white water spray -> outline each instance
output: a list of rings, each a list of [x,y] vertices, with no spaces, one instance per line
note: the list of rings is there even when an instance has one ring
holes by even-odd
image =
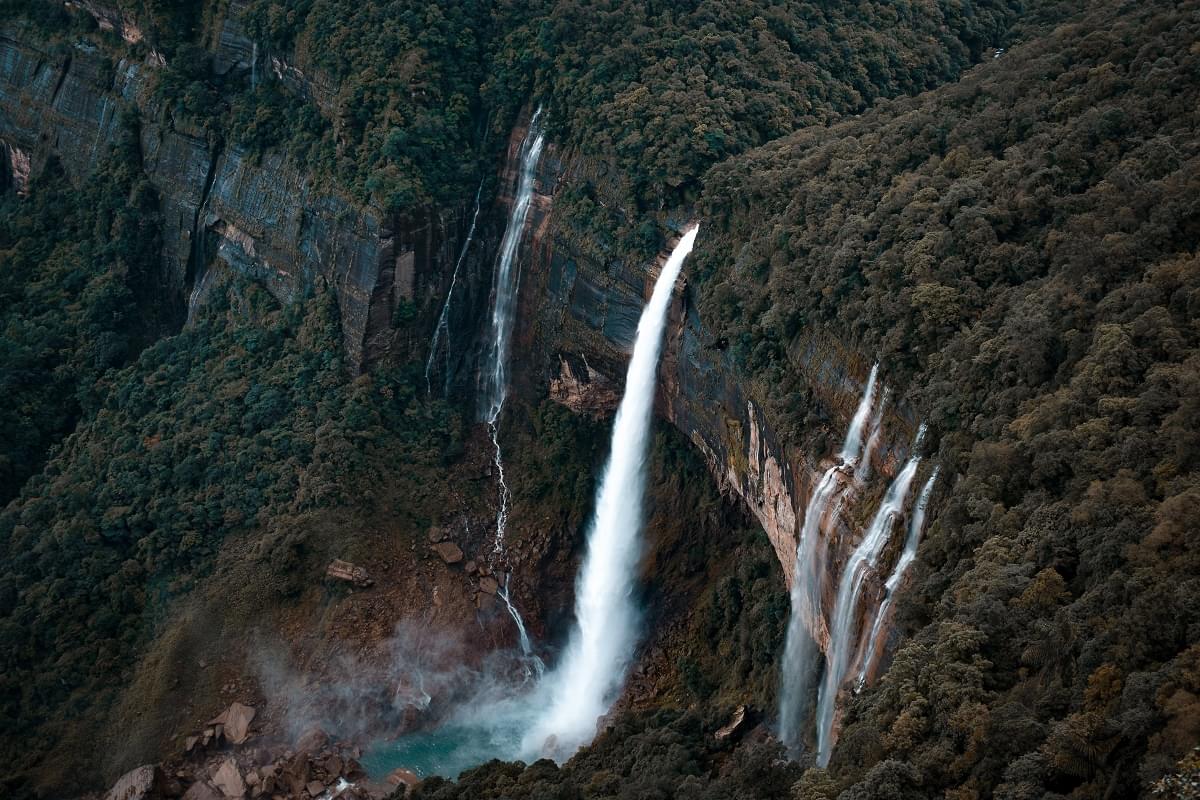
[[[785,648],[781,669],[781,679],[779,720],[781,741],[794,752],[801,748],[803,724],[807,714],[815,676],[818,649],[805,625],[806,614],[819,621],[821,613],[821,577],[824,573],[825,538],[822,529],[830,503],[842,486],[845,468],[852,467],[859,456],[863,432],[874,403],[878,370],[876,363],[870,373],[866,387],[850,423],[837,463],[825,472],[807,505],[800,536],[791,590],[791,610],[785,640]]]
[[[833,725],[838,692],[847,672],[859,638],[855,629],[856,614],[862,587],[868,572],[876,568],[879,556],[888,542],[895,520],[901,512],[920,461],[919,450],[925,429],[923,424],[919,429],[911,456],[889,487],[863,539],[851,555],[843,569],[829,630],[829,640],[825,673],[818,699],[817,720],[818,766],[827,766],[831,754]]]
[[[935,467],[926,482],[916,502],[909,526],[904,548],[885,585],[885,598],[876,613],[868,634],[865,655],[861,660],[855,688],[859,691],[865,685],[867,674],[875,660],[880,634],[895,598],[895,594],[904,578],[907,571],[916,558],[920,537],[923,530],[928,503],[937,478],[939,469]]]
[[[683,262],[691,250],[698,230],[694,226],[685,233],[660,272],[651,297],[640,318],[633,355],[628,368],[625,390],[614,422],[610,456],[601,480],[576,597],[576,622],[560,664],[547,678],[547,704],[544,712],[525,737],[524,749],[535,756],[546,752],[565,759],[594,737],[599,718],[607,712],[619,694],[636,644],[638,612],[632,603],[636,570],[641,551],[642,509],[652,410],[657,384],[657,367],[670,299]]]
[[[883,432],[883,416],[890,394],[890,389],[885,388],[882,398],[872,418],[871,431],[854,473],[854,480],[856,485],[862,485],[870,473],[872,456],[877,448]]]
[[[425,378],[427,386],[427,398],[431,393],[431,384],[430,377],[440,340],[444,338],[445,350],[445,364],[443,380],[443,396],[447,395],[450,378],[450,367],[451,347],[449,325],[449,313],[460,270],[472,242],[480,210],[480,205],[483,182],[481,181],[475,197],[474,211],[469,229],[454,268],[450,285],[437,323],[434,330],[425,370]]]

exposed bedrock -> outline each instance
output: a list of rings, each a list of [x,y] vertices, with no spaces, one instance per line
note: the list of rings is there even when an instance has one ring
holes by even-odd
[[[154,52],[142,61],[112,60],[88,44],[46,46],[26,27],[14,24],[0,29],[0,178],[18,190],[54,155],[73,179],[81,180],[97,168],[120,131],[122,111],[138,109],[143,168],[159,193],[164,224],[161,285],[180,307],[207,269],[231,269],[261,283],[283,301],[323,285],[338,292],[347,356],[356,368],[388,348],[395,311],[402,302],[412,302],[420,312],[443,291],[442,280],[449,254],[461,234],[463,209],[440,215],[427,210],[403,218],[357,202],[322,186],[280,155],[268,154],[258,160],[234,147],[217,148],[203,130],[173,117],[154,97],[151,78],[161,62]],[[219,69],[257,69],[257,60],[270,61],[271,55],[247,56],[258,51],[232,20],[225,22],[213,62]],[[326,90],[315,84],[304,91],[314,98]],[[304,73],[290,66],[290,80],[304,80]]]

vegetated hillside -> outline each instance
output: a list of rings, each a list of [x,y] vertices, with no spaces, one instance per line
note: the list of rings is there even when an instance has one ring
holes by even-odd
[[[549,0],[543,3],[502,5],[499,12],[511,32],[495,46],[490,80],[508,79],[513,69],[534,69],[533,94],[549,106],[558,137],[613,165],[626,185],[629,211],[649,213],[695,200],[703,172],[712,164],[800,128],[825,123],[839,113],[861,110],[878,98],[916,92],[954,79],[988,47],[1000,44],[1021,3],[1004,0],[962,3],[872,2],[848,4],[698,0],[682,3],[613,1],[601,3]]]
[[[707,178],[705,208],[714,228],[700,258],[705,317],[759,385],[784,430],[805,425],[805,410],[790,401],[790,342],[806,325],[831,329],[877,355],[890,378],[904,382],[931,428],[945,478],[934,504],[941,510],[922,548],[917,580],[903,602],[902,626],[911,635],[878,687],[852,701],[830,772],[838,780],[1003,797],[1033,797],[1052,791],[1077,797],[1131,796],[1196,744],[1200,735],[1200,556],[1194,532],[1200,524],[1200,267],[1196,251],[1200,235],[1200,4],[1193,2],[1094,3],[1061,26],[974,70],[961,83],[895,103],[826,130],[807,130],[714,169]],[[814,776],[801,796],[818,796],[823,777]]]

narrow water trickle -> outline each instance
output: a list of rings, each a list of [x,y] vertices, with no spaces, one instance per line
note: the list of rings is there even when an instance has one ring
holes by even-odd
[[[874,405],[878,368],[877,364],[872,367],[865,389],[850,423],[837,463],[824,473],[806,508],[799,540],[791,590],[791,608],[781,669],[779,724],[781,742],[795,753],[803,746],[803,724],[808,716],[818,663],[819,650],[805,623],[807,617],[819,623],[821,616],[821,593],[826,541],[822,528],[831,502],[846,486],[860,457],[864,430]],[[866,459],[871,454],[869,444]]]
[[[693,246],[698,228],[693,226],[682,237],[659,274],[651,297],[640,318],[633,355],[629,364],[624,392],[613,426],[610,454],[598,490],[595,514],[588,530],[587,547],[577,587],[574,626],[561,662],[546,678],[548,696],[542,714],[524,738],[524,749],[532,758],[543,754],[565,759],[594,737],[597,723],[619,695],[637,641],[638,615],[633,600],[637,563],[642,551],[642,512],[653,403],[657,387],[657,367],[672,293],[683,263]]]
[[[460,271],[473,239],[480,210],[483,181],[481,181],[477,190],[472,218],[465,240],[455,264],[450,285],[433,334],[425,370],[425,379],[427,387],[427,397],[431,395],[431,373],[440,342],[444,341],[445,356],[443,382],[443,398],[449,392],[451,345],[449,325],[449,314]]]
[[[896,519],[901,513],[921,458],[919,452],[925,429],[923,424],[919,430],[909,459],[890,485],[861,542],[851,555],[843,569],[829,629],[829,638],[825,672],[818,698],[817,721],[818,767],[828,765],[833,743],[833,725],[838,693],[849,669],[859,638],[855,625],[863,584],[868,573],[876,568],[879,557],[888,543]]]

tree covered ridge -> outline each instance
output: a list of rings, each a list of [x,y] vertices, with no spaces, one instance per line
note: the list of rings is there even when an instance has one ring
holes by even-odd
[[[942,512],[928,534],[900,622],[911,633],[877,688],[851,700],[831,771],[841,785],[894,786],[915,797],[946,789],[957,797],[1134,796],[1190,750],[1200,735],[1200,560],[1193,532],[1200,526],[1200,264],[1195,253],[1200,235],[1200,54],[1197,3],[1098,4],[941,90],[891,103],[827,130],[809,129],[714,168],[706,178],[704,209],[716,225],[699,258],[705,318],[763,388],[764,398],[785,426],[816,423],[790,404],[792,345],[809,325],[834,331],[878,357],[915,400],[939,443],[936,456],[951,481],[938,500]],[[802,784],[801,796],[824,797],[825,776],[815,770]]]

